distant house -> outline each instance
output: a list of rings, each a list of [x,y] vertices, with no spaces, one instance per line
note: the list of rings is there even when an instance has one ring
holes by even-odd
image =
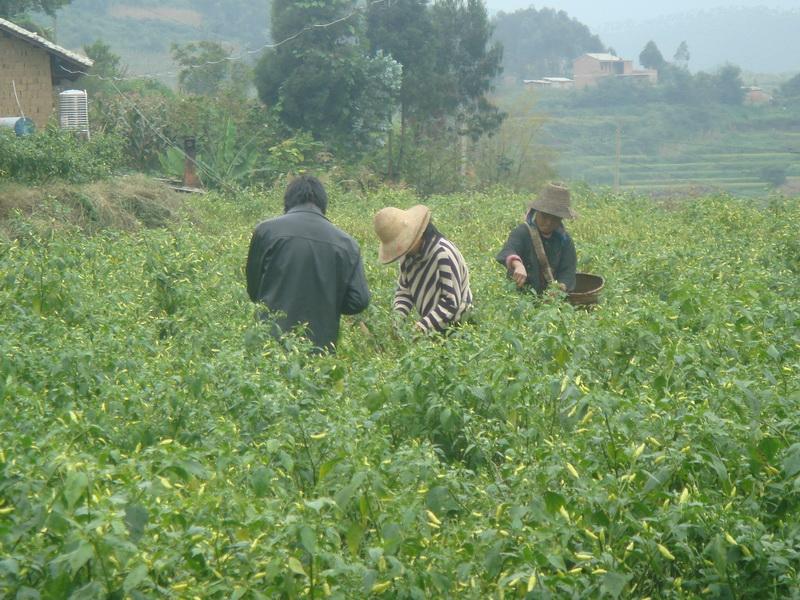
[[[596,84],[601,80],[609,77],[626,78],[645,81],[653,84],[657,83],[658,71],[651,69],[634,70],[632,60],[626,60],[608,53],[587,53],[573,60],[573,75],[575,88],[580,89]]]
[[[523,80],[524,84],[532,87],[556,89],[570,89],[575,85],[572,79],[561,77],[545,77],[541,79]]]
[[[755,86],[746,86],[742,88],[744,92],[744,103],[750,105],[766,104],[773,100],[772,96],[763,91],[762,88]]]
[[[0,18],[0,117],[25,116],[33,120],[38,128],[44,128],[56,105],[56,95],[66,87],[68,83],[78,79],[80,72],[85,72],[94,64],[90,59],[60,47],[40,36]]]

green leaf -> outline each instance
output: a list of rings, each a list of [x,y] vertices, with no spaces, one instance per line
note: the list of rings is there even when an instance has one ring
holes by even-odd
[[[308,576],[301,562],[295,557],[290,557],[288,560],[288,566],[291,571],[296,574],[304,576]]]
[[[759,442],[758,447],[759,451],[763,454],[767,461],[772,461],[782,446],[782,442],[778,438],[772,437],[765,437]]]
[[[93,581],[74,592],[69,598],[69,600],[105,600],[106,596],[104,592],[103,587],[99,582]]]
[[[792,477],[800,471],[800,443],[795,443],[787,451],[786,456],[783,461],[783,467],[787,477]]]
[[[140,564],[130,571],[123,582],[123,589],[125,593],[130,593],[130,591],[134,589],[147,578],[148,570],[146,566],[142,564]]]
[[[17,592],[15,596],[15,600],[40,600],[41,598],[40,592],[30,587],[22,586]]]
[[[88,487],[88,478],[86,474],[81,472],[71,472],[67,477],[64,487],[64,494],[67,505],[70,509],[74,507]]]
[[[319,480],[322,481],[326,476],[341,460],[340,458],[336,458],[325,462],[320,465],[319,472]]]
[[[311,501],[307,500],[303,501],[305,505],[317,512],[319,512],[326,506],[335,506],[336,504],[334,500],[330,498],[326,497],[322,497]]]
[[[561,495],[555,492],[550,491],[546,491],[543,495],[545,502],[546,507],[549,512],[553,514],[558,513],[561,508],[566,505],[566,499]]]
[[[80,542],[80,543],[77,549],[63,556],[61,559],[66,560],[69,566],[71,575],[74,577],[77,572],[94,556],[94,551],[91,545],[86,542]]]
[[[604,592],[610,595],[614,598],[618,598],[622,592],[627,582],[631,579],[631,575],[622,574],[615,572],[608,572],[603,575],[602,587]]]
[[[645,471],[649,478],[643,488],[643,492],[646,494],[664,485],[672,476],[672,467],[663,467],[654,474]]]
[[[309,527],[304,525],[300,529],[299,536],[301,545],[309,554],[313,555],[316,550],[316,536],[313,530]]]
[[[260,498],[266,496],[270,489],[270,470],[262,466],[257,468],[256,468],[251,477],[251,484],[256,496]]]
[[[125,523],[128,529],[131,538],[133,542],[137,542],[142,536],[149,517],[148,511],[142,505],[128,505],[125,509]]]
[[[8,559],[0,560],[0,574],[5,575],[19,576],[19,564],[17,560],[10,558]]]
[[[357,523],[353,523],[348,529],[346,533],[346,539],[349,551],[353,557],[357,557],[364,531],[363,527]]]
[[[560,554],[554,554],[552,553],[547,555],[547,560],[552,566],[558,570],[562,571],[566,571],[567,569],[565,562],[563,558]]]

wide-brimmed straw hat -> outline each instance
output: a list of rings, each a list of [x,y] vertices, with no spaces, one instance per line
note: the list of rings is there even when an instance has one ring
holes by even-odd
[[[564,184],[558,183],[548,183],[540,192],[536,199],[529,206],[529,208],[561,218],[571,219],[578,216],[576,212],[570,208],[570,194],[569,190]]]
[[[407,210],[390,207],[385,208],[377,212],[374,218],[374,228],[377,235],[380,240],[379,257],[380,262],[384,264],[390,263],[406,254],[422,235],[431,219],[431,211],[427,206],[417,205]]]

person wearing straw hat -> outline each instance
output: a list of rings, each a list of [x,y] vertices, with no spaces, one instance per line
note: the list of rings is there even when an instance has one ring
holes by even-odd
[[[538,293],[542,293],[552,280],[562,291],[570,292],[575,288],[577,259],[574,243],[563,225],[563,219],[574,219],[577,215],[570,205],[570,193],[568,188],[560,183],[548,183],[530,205],[522,223],[512,230],[505,244],[495,259],[506,267],[509,276],[519,288],[530,286]]]
[[[370,296],[358,243],[350,236],[330,223],[325,216],[328,200],[324,187],[318,179],[309,175],[301,175],[289,183],[284,195],[284,215],[259,223],[252,236],[246,266],[247,288],[250,299],[269,310],[259,310],[259,317],[272,323],[272,334],[276,337],[298,325],[306,326],[306,334],[317,351],[324,349],[333,350],[338,337],[341,314],[353,315],[363,311],[369,304]]]
[[[450,326],[461,321],[472,306],[473,299],[470,287],[468,268],[461,254],[455,245],[443,237],[431,221],[431,211],[427,206],[417,205],[407,210],[391,207],[380,210],[374,217],[374,229],[380,241],[379,252],[379,261],[385,265],[401,259],[393,310],[405,318],[415,307],[420,316],[414,325],[422,332],[442,332]]]

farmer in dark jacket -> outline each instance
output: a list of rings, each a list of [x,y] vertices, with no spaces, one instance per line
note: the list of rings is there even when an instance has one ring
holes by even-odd
[[[368,306],[370,297],[358,244],[354,239],[333,225],[326,219],[327,195],[320,181],[313,176],[303,175],[293,180],[287,188],[284,197],[284,215],[260,223],[255,229],[250,245],[246,268],[248,295],[253,302],[263,303],[273,314],[262,313],[262,318],[266,319],[274,316],[273,334],[278,335],[299,324],[307,324],[307,335],[317,349],[333,349],[338,338],[340,314],[358,314]]]
[[[540,239],[555,283],[564,291],[570,292],[575,288],[576,274],[576,251],[573,241],[564,228],[562,220],[575,218],[577,214],[570,208],[570,192],[564,185],[549,183],[540,193],[534,202],[530,204],[523,223],[517,226],[510,234],[508,239],[496,258],[507,270],[509,277],[513,279],[519,288],[529,285],[541,294],[547,287],[547,277],[537,257],[532,236],[537,235]]]

